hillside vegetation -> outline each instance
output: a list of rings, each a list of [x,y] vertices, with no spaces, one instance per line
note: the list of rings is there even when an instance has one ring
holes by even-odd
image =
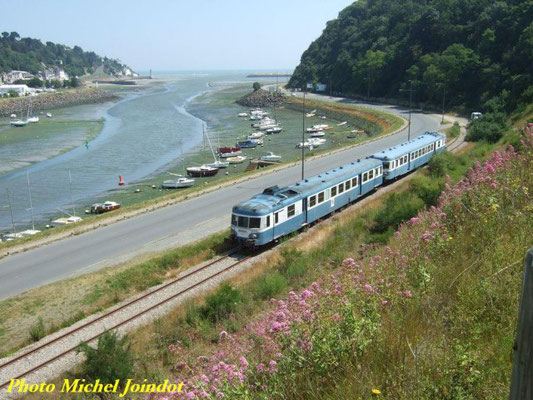
[[[20,70],[27,71],[34,74],[44,69],[60,66],[71,76],[82,76],[89,73],[93,73],[98,66],[103,66],[105,72],[110,75],[122,70],[125,66],[116,60],[105,57],[101,57],[95,53],[83,51],[79,46],[69,47],[61,44],[57,44],[50,42],[42,43],[39,39],[25,38],[21,38],[17,32],[2,32],[0,39],[0,72],[8,72],[12,70]]]
[[[446,91],[445,108],[476,109],[497,96],[505,112],[513,111],[520,104],[533,103],[533,78],[530,70],[533,60],[533,0],[492,1],[488,0],[359,0],[341,11],[337,19],[330,21],[320,37],[314,41],[304,53],[289,83],[289,87],[303,87],[306,82],[320,82],[331,85],[332,91],[344,94],[376,97],[409,98],[410,81],[413,86],[413,101],[441,106]]]

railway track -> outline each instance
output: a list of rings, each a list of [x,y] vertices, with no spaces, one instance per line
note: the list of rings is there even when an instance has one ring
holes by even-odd
[[[41,371],[52,366],[55,362],[66,357],[76,358],[74,353],[82,341],[89,343],[97,339],[106,332],[125,327],[151,312],[166,305],[172,301],[222,275],[251,258],[251,256],[241,256],[238,248],[234,248],[224,255],[203,265],[198,268],[187,271],[176,278],[170,281],[86,322],[80,324],[65,332],[52,335],[52,338],[20,354],[14,356],[5,361],[0,363],[0,390],[4,392],[12,379],[17,379],[33,377]]]

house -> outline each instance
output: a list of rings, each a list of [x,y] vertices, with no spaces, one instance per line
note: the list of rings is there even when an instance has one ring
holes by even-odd
[[[11,72],[4,74],[4,78],[3,80],[7,83],[12,83],[18,80],[29,80],[33,78],[35,76],[30,73],[26,71],[12,70]]]
[[[316,86],[316,91],[321,92],[322,92],[326,91],[327,87],[327,85],[322,83],[317,83]]]
[[[6,84],[4,85],[0,85],[0,96],[3,96],[10,93],[11,92],[15,92],[20,96],[28,95],[32,93],[33,92],[27,85],[23,84]]]

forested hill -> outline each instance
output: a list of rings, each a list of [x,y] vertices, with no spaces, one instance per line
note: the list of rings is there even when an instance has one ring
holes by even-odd
[[[20,70],[27,71],[34,74],[43,69],[60,66],[71,76],[81,76],[87,73],[92,73],[98,66],[103,66],[105,72],[111,75],[122,70],[126,67],[116,60],[105,57],[101,57],[93,52],[86,52],[77,46],[71,48],[61,44],[57,44],[50,42],[42,43],[39,39],[25,38],[21,38],[17,32],[2,32],[0,39],[0,72],[8,72],[12,70]]]
[[[533,0],[511,0],[505,1],[479,0],[359,0],[341,11],[337,19],[328,22],[322,34],[304,53],[289,83],[289,87],[301,87],[308,82],[331,83],[331,89],[335,92],[375,97],[391,97],[408,96],[409,92],[401,92],[400,88],[409,90],[411,80],[415,101],[441,104],[445,85],[447,106],[462,106],[476,109],[498,95],[509,112],[519,103],[533,103]]]

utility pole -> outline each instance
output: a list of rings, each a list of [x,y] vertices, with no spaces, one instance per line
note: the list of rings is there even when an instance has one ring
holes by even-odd
[[[75,216],[75,212],[73,200],[72,189],[72,184],[71,173],[70,169],[68,170],[69,176],[69,184],[70,194],[71,202],[72,212],[72,216]]]
[[[406,92],[407,90],[410,94],[409,99],[409,104],[408,131],[408,142],[410,139],[411,127],[411,123],[412,103],[412,97],[413,93],[412,80],[410,82],[410,89],[400,89],[401,92]]]
[[[16,234],[16,231],[14,221],[14,217],[13,213],[11,200],[10,197],[9,190],[7,187],[6,190],[7,196],[9,208],[10,209],[12,225],[13,229],[13,234]]]
[[[33,209],[31,192],[30,183],[29,171],[27,171],[27,181],[29,198],[31,214],[32,222],[32,230],[35,230],[34,214]]]
[[[302,148],[301,160],[301,164],[302,170],[301,172],[302,180],[304,180],[304,169],[305,145],[304,147],[305,139],[305,96],[306,92],[304,87],[303,95],[302,112],[302,143],[301,150]]]
[[[443,84],[443,96],[442,111],[442,115],[441,124],[445,123],[444,122],[445,104],[446,87],[444,83]]]

